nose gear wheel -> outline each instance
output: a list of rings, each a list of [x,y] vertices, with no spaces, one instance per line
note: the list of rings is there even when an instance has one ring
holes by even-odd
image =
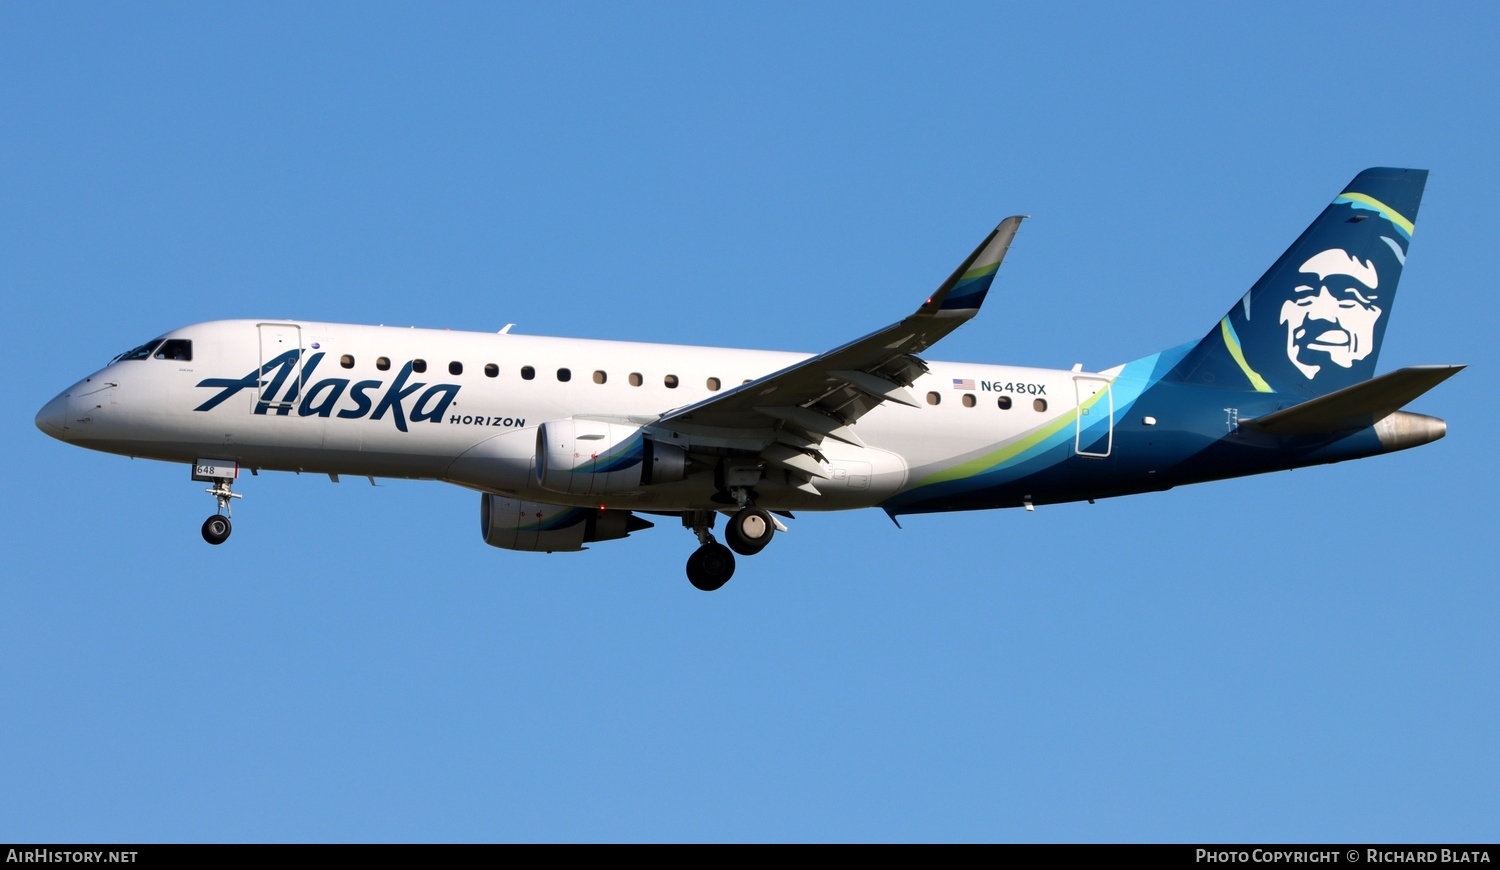
[[[210,544],[215,545],[222,544],[231,534],[232,526],[228,517],[221,515],[212,515],[204,522],[201,529],[204,540]]]

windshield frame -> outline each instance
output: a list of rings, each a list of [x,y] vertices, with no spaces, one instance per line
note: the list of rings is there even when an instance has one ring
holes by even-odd
[[[159,346],[165,341],[167,337],[161,336],[117,355],[108,362],[112,365],[124,361],[149,359]]]

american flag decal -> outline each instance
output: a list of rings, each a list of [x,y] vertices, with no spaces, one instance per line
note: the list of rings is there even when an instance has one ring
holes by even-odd
[[[968,390],[975,390],[975,382],[971,379],[952,379],[953,389]]]

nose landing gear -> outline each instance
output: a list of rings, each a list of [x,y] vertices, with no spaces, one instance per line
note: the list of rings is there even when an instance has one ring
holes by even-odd
[[[232,478],[214,478],[212,487],[205,491],[216,498],[218,505],[218,513],[208,518],[202,525],[201,532],[205,541],[213,546],[221,544],[230,536],[232,529],[230,518],[230,506],[232,499],[243,498],[241,494],[231,492]]]

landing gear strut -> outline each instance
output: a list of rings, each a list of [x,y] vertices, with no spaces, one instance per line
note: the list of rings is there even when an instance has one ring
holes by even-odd
[[[218,505],[218,513],[209,517],[202,525],[201,532],[205,541],[213,546],[221,544],[231,535],[230,507],[232,499],[243,498],[241,494],[233,493],[231,489],[232,479],[226,478],[215,478],[213,486],[205,491],[216,498]]]
[[[710,531],[716,514],[712,511],[697,510],[683,513],[683,524],[692,530],[698,538],[701,546],[689,557],[686,567],[688,579],[694,587],[703,591],[714,591],[722,587],[733,575],[735,568],[735,559],[729,548],[717,542]]]

